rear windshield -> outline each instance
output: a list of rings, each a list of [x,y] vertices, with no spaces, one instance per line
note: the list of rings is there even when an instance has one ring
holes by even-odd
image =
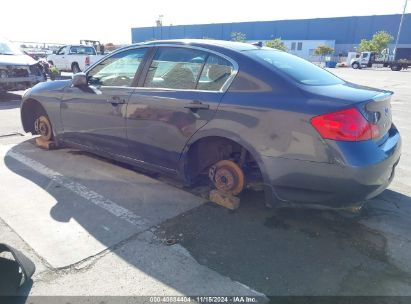
[[[246,51],[259,61],[278,70],[279,70],[298,82],[307,85],[331,85],[344,83],[344,81],[327,71],[299,57],[280,51],[265,49]]]
[[[70,53],[73,54],[78,54],[85,55],[83,54],[90,55],[95,55],[95,49],[93,47],[81,46],[72,46],[70,49]]]

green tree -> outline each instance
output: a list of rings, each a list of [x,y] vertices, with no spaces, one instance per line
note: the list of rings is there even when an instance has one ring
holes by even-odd
[[[245,42],[246,40],[246,35],[244,33],[238,32],[232,32],[231,35],[231,41],[241,42]]]
[[[360,42],[358,49],[360,52],[369,51],[375,51],[375,48],[371,40],[363,39]]]
[[[332,54],[334,51],[334,49],[326,45],[319,45],[314,51],[315,55],[320,56],[329,55],[327,54]]]
[[[276,38],[272,40],[270,40],[265,42],[265,46],[268,47],[280,50],[285,51],[287,52],[288,50],[287,48],[281,40],[281,38]]]
[[[361,52],[368,51],[372,51],[380,53],[385,49],[388,47],[389,43],[393,40],[393,36],[391,36],[388,32],[384,31],[380,31],[376,33],[375,33],[372,38],[371,40],[363,39],[360,42],[358,50]]]
[[[320,45],[314,50],[314,54],[318,56],[320,56],[320,60],[322,63],[323,59],[323,56],[331,54],[334,52],[334,49],[326,45]]]

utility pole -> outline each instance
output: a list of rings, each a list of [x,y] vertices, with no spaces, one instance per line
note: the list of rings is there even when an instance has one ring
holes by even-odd
[[[407,5],[408,1],[409,0],[405,0],[404,8],[403,11],[400,22],[398,31],[395,44],[394,53],[395,54],[396,54],[397,48],[399,42],[402,26],[403,21],[406,10]]]
[[[163,38],[163,23],[162,18],[163,20],[164,15],[159,15],[158,18],[157,22],[157,26],[161,27],[160,28],[160,40],[164,39]]]

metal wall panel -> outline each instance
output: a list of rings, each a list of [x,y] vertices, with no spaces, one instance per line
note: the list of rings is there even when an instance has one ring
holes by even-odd
[[[154,39],[201,38],[205,37],[226,40],[231,40],[231,32],[243,32],[248,40],[267,40],[279,37],[285,40],[335,40],[337,44],[358,44],[360,40],[364,38],[369,39],[376,32],[380,30],[388,31],[391,35],[396,36],[401,15],[395,15],[366,16],[354,17],[325,18],[315,19],[267,21],[214,24],[169,26],[157,27],[132,28],[132,42],[134,43]],[[411,44],[411,14],[406,14],[403,25],[401,36],[400,43],[407,44]]]

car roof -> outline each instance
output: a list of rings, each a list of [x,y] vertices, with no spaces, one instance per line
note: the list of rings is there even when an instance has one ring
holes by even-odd
[[[196,39],[195,39],[175,39],[171,40],[160,40],[141,43],[135,45],[165,45],[163,44],[172,45],[184,45],[200,47],[218,47],[232,50],[237,51],[245,51],[259,49],[260,47],[249,43],[237,42],[221,40]]]

